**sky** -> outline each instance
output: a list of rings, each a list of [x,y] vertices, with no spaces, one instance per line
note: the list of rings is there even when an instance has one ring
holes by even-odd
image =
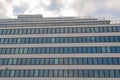
[[[23,14],[41,14],[45,17],[66,17],[64,16],[69,17],[67,16],[74,17],[98,17],[103,18],[105,17],[107,19],[120,20],[120,0],[0,0],[0,18],[14,18],[18,15]]]

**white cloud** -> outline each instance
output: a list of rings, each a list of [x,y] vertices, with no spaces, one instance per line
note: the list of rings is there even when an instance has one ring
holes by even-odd
[[[104,10],[106,12],[99,14],[94,15],[97,16],[106,16],[117,19],[120,18],[120,16],[116,15],[115,16],[116,12],[112,12],[112,13],[106,11],[112,10],[116,10],[118,13],[116,14],[119,14],[120,10],[119,4],[120,6],[120,0],[0,0],[0,17],[2,18],[15,17],[17,15],[22,13],[23,14],[44,14],[42,15],[46,17],[67,16],[90,16],[94,13],[100,10]],[[21,8],[22,12],[15,12],[13,11],[18,11],[13,9],[17,6],[19,8]],[[56,10],[51,10],[51,5],[52,5],[57,8],[54,9]],[[54,1],[57,6],[54,6],[55,5],[51,3]]]
[[[105,0],[106,5],[105,3],[106,8],[110,9],[119,10],[120,12],[120,0]]]
[[[67,8],[63,9],[65,8],[61,8],[60,13],[61,16],[69,16],[73,17],[74,16],[78,16],[77,12],[73,9]]]

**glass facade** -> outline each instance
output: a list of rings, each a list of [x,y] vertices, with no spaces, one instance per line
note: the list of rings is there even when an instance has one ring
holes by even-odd
[[[67,53],[71,54],[75,53],[79,54],[80,53],[86,53],[84,54],[89,53],[100,53],[98,54],[105,53],[120,53],[120,46],[99,46],[101,47],[96,46],[92,47],[90,46],[88,47],[29,47],[15,48],[0,48],[0,54],[69,54]]]
[[[70,17],[54,18],[43,18],[39,16],[39,19],[36,14],[33,16],[21,15],[21,17],[16,19],[0,19],[0,80],[18,80],[16,79],[23,80],[21,79],[28,80],[45,80],[43,79],[50,80],[66,80],[74,78],[73,80],[77,80],[81,79],[84,80],[88,80],[86,79],[92,80],[93,78],[97,80],[99,79],[104,80],[115,79],[119,80],[120,76],[120,26],[119,24],[115,25],[111,25],[109,20],[89,19],[82,19]]]
[[[29,69],[24,70],[26,69],[22,70],[17,70],[13,69],[15,70],[11,70],[7,69],[9,70],[0,70],[0,77],[75,77],[86,78],[90,77],[91,78],[120,78],[120,70],[110,70],[106,69],[102,70],[102,69],[97,70],[95,69],[96,70],[90,69],[91,70],[85,69],[87,70],[81,69],[83,70],[77,69],[47,69],[41,70],[37,69],[33,70],[35,69],[27,70]]]
[[[109,58],[108,56],[108,58],[100,57],[89,58],[85,57],[87,58],[0,58],[0,65],[120,65],[120,58],[114,57]]]
[[[13,35],[28,34],[48,34],[63,33],[99,33],[106,32],[104,33],[109,32],[120,32],[120,26],[112,26],[110,27],[75,27],[61,28],[30,28],[26,29],[28,28],[24,29],[23,28],[21,29],[0,29],[0,35]]]
[[[30,44],[41,43],[39,44],[46,43],[96,43],[101,42],[99,43],[108,42],[120,42],[120,36],[86,36],[84,37],[38,37],[40,38],[37,37],[33,38],[35,37],[31,38],[33,37],[27,38],[0,38],[0,44]]]

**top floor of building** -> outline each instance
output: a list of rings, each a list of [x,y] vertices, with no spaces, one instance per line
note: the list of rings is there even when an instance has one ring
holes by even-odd
[[[44,17],[40,14],[36,14],[38,15],[18,15],[17,18],[9,19],[0,19],[0,27],[23,27],[21,26],[25,27],[28,26],[26,27],[33,26],[68,26],[83,25],[112,25],[110,24],[114,25],[112,24],[116,25],[117,24],[118,26],[119,22],[114,22],[114,23],[110,20],[105,20],[105,18],[93,18],[89,16],[90,17]]]

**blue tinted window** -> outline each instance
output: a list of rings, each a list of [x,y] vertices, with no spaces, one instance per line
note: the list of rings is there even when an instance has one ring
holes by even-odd
[[[81,70],[79,70],[79,77],[83,77],[83,71]]]
[[[37,53],[40,54],[41,52],[41,48],[37,48]]]
[[[63,64],[63,59],[61,57],[59,62],[61,63],[59,64]]]
[[[69,53],[72,53],[73,52],[72,47],[69,47]]]
[[[119,78],[120,77],[120,73],[119,70],[115,70],[115,76]]]
[[[28,54],[32,54],[32,48],[28,48]]]
[[[82,58],[79,58],[78,60],[78,64],[83,64]]]
[[[51,58],[49,62],[50,62],[50,65],[53,65],[54,63],[54,59]]]
[[[103,72],[105,73],[105,77],[109,77],[109,72],[110,71],[106,70]]]
[[[74,58],[73,60],[73,64],[78,64],[77,59],[78,58]]]
[[[50,53],[50,48],[46,48],[46,53]]]
[[[20,72],[19,76],[22,77],[24,76],[24,70],[20,70]]]
[[[64,53],[68,53],[68,48],[66,46],[64,49]]]
[[[41,48],[41,53],[44,54],[45,52],[45,48]]]
[[[88,53],[91,53],[91,48],[89,46],[87,49]]]
[[[44,59],[41,59],[40,64],[44,65],[42,64],[44,64]]]
[[[76,53],[77,53],[77,47],[73,47],[73,52]]]
[[[103,64],[102,58],[98,58],[98,64]]]
[[[99,70],[99,75],[100,77],[104,77],[104,71],[103,70]]]
[[[59,77],[62,77],[63,75],[63,70],[59,70]]]
[[[117,54],[118,53],[120,53],[120,47],[116,47]]]
[[[93,60],[93,64],[98,64],[97,61],[98,63],[97,58],[94,58]]]
[[[66,58],[64,58],[64,64],[67,65],[68,63],[68,59]]]
[[[83,53],[86,53],[87,51],[86,47],[83,47]]]
[[[92,59],[93,58],[88,58],[88,64],[92,65],[93,64]]]
[[[88,58],[83,58],[83,62],[84,64],[88,64],[87,59]]]
[[[43,70],[40,70],[39,72],[39,76],[42,77],[43,77]]]
[[[64,77],[67,77],[68,75],[68,70],[64,70],[63,73],[64,71]]]
[[[51,48],[50,53],[54,54],[52,53],[54,53],[54,48]]]
[[[92,47],[92,53],[96,53],[96,47]]]
[[[118,62],[117,58],[113,58],[113,64],[118,64]]]
[[[103,64],[108,64],[107,58],[103,58]]]
[[[116,51],[115,47],[111,47],[111,49],[112,53],[116,53]]]
[[[74,76],[74,77],[78,77],[78,70],[74,70],[74,74],[73,72]]]
[[[73,64],[73,61],[72,60],[74,59],[70,58],[69,59],[69,64]]]
[[[102,47],[102,53],[105,53],[106,52],[106,48],[104,47]]]
[[[56,57],[55,62],[55,64],[58,64],[58,59]]]
[[[32,77],[33,77],[34,73],[34,70],[30,70],[29,72],[29,76]]]
[[[94,77],[98,77],[99,75],[99,74],[98,70],[94,70]]]
[[[35,64],[35,59],[31,59],[31,64]]]
[[[67,76],[72,77],[73,77],[73,70],[69,70],[69,75]]]
[[[88,70],[84,70],[84,77],[88,77]]]
[[[52,77],[53,75],[53,70],[49,70],[49,77]]]
[[[39,71],[37,70],[35,70],[35,72],[34,76],[37,77],[38,77]]]
[[[37,65],[40,63],[40,59],[37,59],[35,60]]]
[[[58,75],[58,70],[54,70],[54,77],[57,77]]]
[[[110,77],[116,77],[114,75],[114,71],[112,70],[110,70]]]
[[[0,65],[3,64],[3,59],[0,59]]]

